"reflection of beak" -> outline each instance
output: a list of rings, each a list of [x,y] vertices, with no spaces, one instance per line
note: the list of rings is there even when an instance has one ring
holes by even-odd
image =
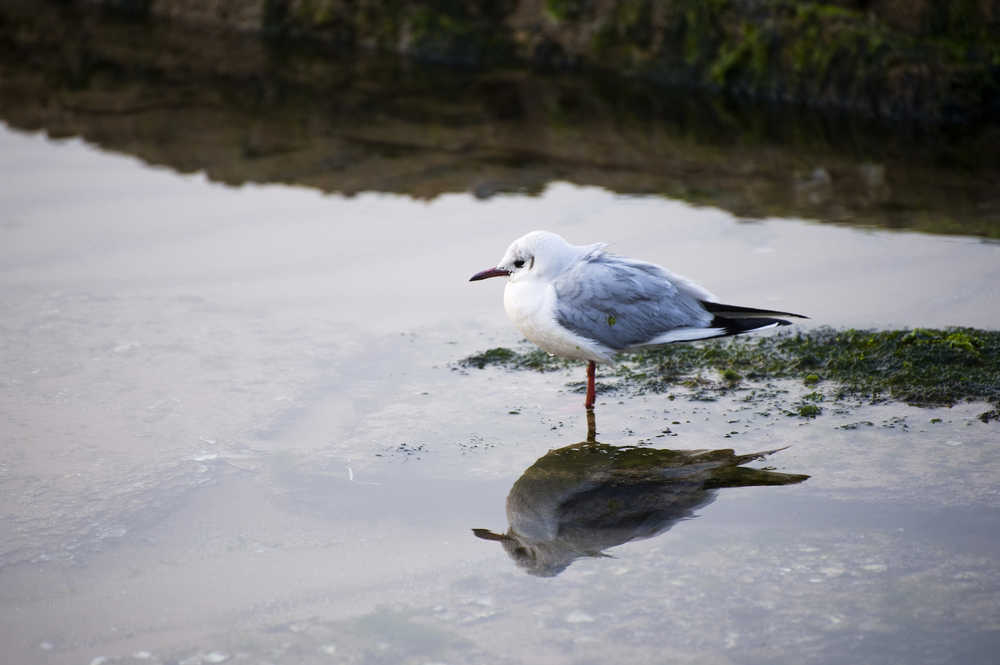
[[[504,534],[498,534],[487,529],[479,528],[475,528],[471,530],[478,537],[485,540],[502,541],[506,540],[510,537]]]
[[[471,277],[469,281],[477,281],[488,278],[503,276],[509,276],[510,271],[499,268],[492,268],[477,273]]]

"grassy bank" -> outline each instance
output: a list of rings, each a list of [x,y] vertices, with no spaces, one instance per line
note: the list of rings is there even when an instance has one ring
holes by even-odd
[[[853,0],[802,2],[787,0],[470,0],[357,0],[209,0],[195,4],[185,0],[80,0],[78,5],[95,5],[134,17],[191,21],[220,28],[256,32],[276,39],[309,40],[345,47],[395,52],[423,60],[475,68],[528,63],[547,69],[601,69],[655,83],[683,84],[752,98],[783,101],[880,117],[921,119],[930,123],[950,123],[990,117],[1000,106],[1000,0],[935,1]]]

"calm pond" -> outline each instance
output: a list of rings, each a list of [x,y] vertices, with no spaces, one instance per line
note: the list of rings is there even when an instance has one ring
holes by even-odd
[[[467,277],[497,261],[510,241],[535,227],[653,261],[696,280],[724,301],[803,312],[813,317],[800,327],[1000,327],[1000,248],[992,164],[978,170],[927,148],[924,161],[835,151],[836,133],[712,142],[699,128],[655,115],[590,118],[604,133],[575,123],[528,125],[515,150],[506,141],[529,112],[492,123],[424,108],[399,124],[354,93],[355,115],[315,109],[287,94],[226,99],[228,83],[188,90],[193,104],[132,105],[160,83],[173,101],[169,79],[100,67],[75,88],[6,60],[0,153],[0,642],[11,663],[699,663],[988,663],[1000,647],[1000,428],[977,418],[983,403],[931,409],[894,403],[830,402],[818,418],[791,417],[739,390],[713,401],[695,401],[680,385],[675,395],[598,393],[596,444],[590,443],[580,387],[584,365],[550,373],[463,368],[460,359],[493,347],[526,348],[502,311],[502,280],[470,284]],[[703,153],[686,164],[654,160],[683,144]],[[781,448],[764,461],[731,460],[727,448],[739,455]],[[603,159],[581,144],[589,134],[604,142]],[[793,394],[806,388],[787,381],[771,388]]]

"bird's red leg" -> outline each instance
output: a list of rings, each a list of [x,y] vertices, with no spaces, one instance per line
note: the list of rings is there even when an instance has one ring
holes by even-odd
[[[587,372],[587,389],[585,405],[585,409],[592,409],[595,401],[595,379],[596,365],[594,361],[589,361]]]
[[[586,409],[587,423],[587,443],[597,443],[596,438],[596,420],[594,410],[593,408]]]

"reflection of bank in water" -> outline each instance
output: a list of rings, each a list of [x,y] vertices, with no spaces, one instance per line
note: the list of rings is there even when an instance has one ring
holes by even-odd
[[[694,516],[694,511],[714,501],[717,488],[793,484],[806,480],[809,476],[742,467],[744,463],[763,458],[777,450],[738,455],[732,450],[668,450],[613,446],[590,440],[551,451],[528,468],[514,484],[507,498],[507,514],[510,526],[504,535],[484,529],[473,529],[479,538],[499,541],[515,562],[533,576],[556,576],[578,558],[607,556],[603,550],[637,539],[650,538],[670,529],[677,521]]]
[[[63,137],[80,136],[106,150],[118,151],[185,173],[201,171],[208,179],[229,184],[282,183],[347,194],[376,191],[430,199],[449,192],[470,192],[481,199],[508,192],[539,193],[554,181],[595,186],[622,194],[662,195],[723,209],[742,219],[788,217],[930,232],[1000,237],[998,172],[997,124],[953,127],[948,131],[909,131],[900,123],[885,126],[842,115],[823,115],[774,104],[758,105],[598,76],[546,75],[514,68],[485,72],[424,66],[379,55],[314,48],[297,39],[278,43],[245,35],[199,32],[180,22],[147,23],[111,20],[106,13],[80,11],[83,3],[0,1],[0,120],[11,127]]]

